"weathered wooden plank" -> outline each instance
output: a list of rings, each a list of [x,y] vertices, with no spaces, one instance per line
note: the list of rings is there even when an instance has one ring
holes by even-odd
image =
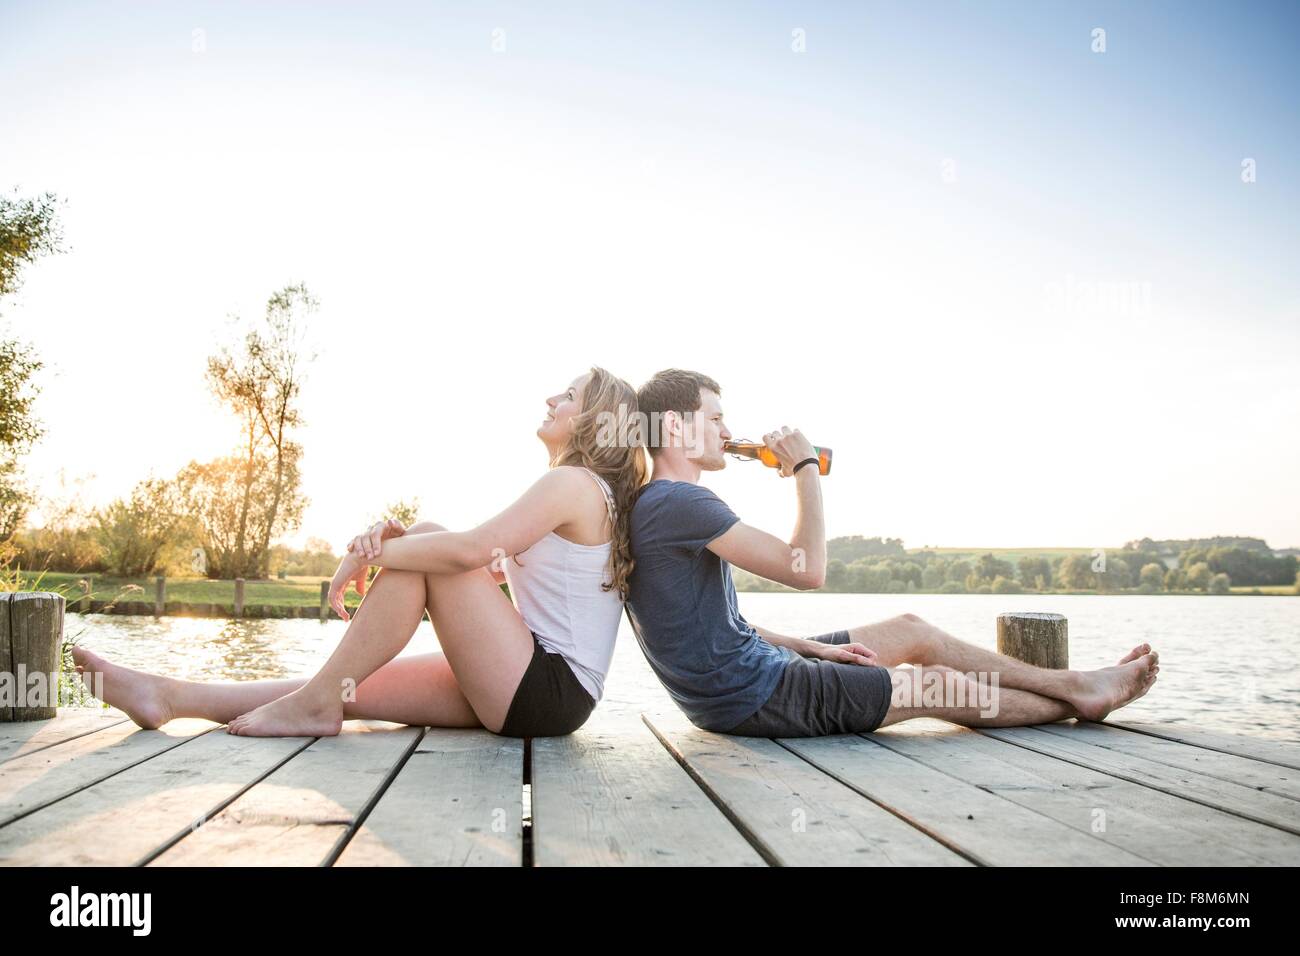
[[[179,718],[168,723],[164,729],[144,730],[128,720],[94,733],[85,734],[54,747],[12,759],[0,765],[0,827],[138,764],[148,760],[218,726],[210,721]]]
[[[1103,724],[1140,733],[1177,741],[1206,749],[1219,751],[1300,770],[1300,743],[1209,731],[1183,724],[1140,722],[1108,719]]]
[[[335,866],[519,866],[523,860],[522,796],[524,741],[500,736],[484,730],[430,728],[338,856]]]
[[[1206,750],[1189,744],[1134,733],[1130,731],[1087,722],[1042,725],[1041,729],[1067,739],[1108,749],[1214,777],[1295,800],[1300,800],[1300,774],[1284,767],[1214,750]]]
[[[1247,866],[1300,864],[1300,837],[1096,771],[1005,743],[941,720],[920,719],[878,730],[872,738],[895,752],[932,767],[1164,866],[1223,865]]]
[[[0,723],[0,763],[44,749],[84,735],[97,732],[120,723],[128,719],[124,713],[113,708],[70,708],[60,707],[58,717],[42,721]]]
[[[1149,861],[1018,804],[897,753],[874,739],[875,734],[866,737],[850,735],[802,739],[784,739],[780,743],[979,865],[1077,865],[1150,866]]]
[[[1004,741],[1115,776],[1137,784],[1210,806],[1300,835],[1300,802],[1192,771],[1076,741],[1032,727],[1012,728],[979,728],[979,732]]]
[[[257,782],[175,844],[148,862],[152,866],[319,866],[331,860],[361,814],[374,801],[421,736],[423,729],[385,721],[349,720],[337,736],[319,738]]]
[[[311,742],[310,738],[253,738],[219,732],[202,735],[0,828],[0,865],[122,866],[141,863],[206,819],[214,815],[241,792]]]
[[[768,859],[782,865],[825,866],[970,866],[970,862],[771,740],[722,735],[700,730],[680,714],[645,715],[647,723]]]
[[[764,861],[635,714],[599,708],[585,726],[572,735],[532,739],[531,764],[532,845],[534,865],[763,865]]]

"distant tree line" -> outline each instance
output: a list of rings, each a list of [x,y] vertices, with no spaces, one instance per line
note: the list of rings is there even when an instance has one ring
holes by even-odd
[[[851,537],[835,538],[827,542],[828,564],[824,591],[856,593],[904,593],[915,592],[1004,594],[1055,591],[1137,592],[1142,593],[1177,592],[1228,593],[1232,586],[1295,586],[1300,593],[1295,556],[1275,556],[1261,539],[1238,538],[1174,542],[1134,541],[1119,549],[1060,554],[1054,556],[1022,555],[1014,562],[990,552],[979,555],[943,554],[927,549],[907,553],[899,539]],[[732,568],[737,589],[753,591],[781,591],[790,589],[737,568]]]

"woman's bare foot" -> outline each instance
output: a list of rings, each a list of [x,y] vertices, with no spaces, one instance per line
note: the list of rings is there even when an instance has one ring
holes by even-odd
[[[144,729],[155,729],[172,719],[174,714],[167,692],[167,678],[162,677],[115,664],[89,650],[74,645],[72,653],[77,672],[83,684],[92,695],[102,689],[102,700],[126,713],[131,720]],[[102,683],[96,678],[96,674],[102,675]]]
[[[1157,651],[1148,651],[1119,665],[1081,673],[1082,689],[1070,701],[1074,706],[1079,720],[1101,721],[1111,712],[1143,696],[1153,684],[1159,671]]]
[[[340,733],[343,717],[342,701],[322,700],[314,690],[305,686],[237,717],[228,724],[227,732],[234,735],[291,737],[298,736],[334,736]]]

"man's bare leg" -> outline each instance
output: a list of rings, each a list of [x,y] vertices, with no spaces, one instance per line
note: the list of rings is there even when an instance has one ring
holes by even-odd
[[[966,675],[950,667],[922,665],[916,668],[891,670],[894,697],[881,727],[920,717],[932,717],[971,727],[1006,727],[1031,726],[1082,716],[1067,702],[1022,689],[986,686],[982,689]],[[1156,681],[1156,674],[1148,672],[1123,703],[1128,703],[1144,695]]]
[[[1069,703],[1080,719],[1099,720],[1145,691],[1148,678],[1159,672],[1158,653],[1145,644],[1134,648],[1115,666],[1089,671],[1045,669],[962,641],[911,613],[881,622],[849,629],[849,640],[875,650],[880,666],[895,667],[903,663],[949,667],[964,673],[997,673],[1000,687],[1023,690]]]

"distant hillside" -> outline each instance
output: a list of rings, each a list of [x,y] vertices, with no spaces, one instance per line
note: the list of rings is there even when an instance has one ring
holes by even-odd
[[[1230,593],[1235,590],[1267,588],[1269,593],[1300,593],[1297,554],[1273,552],[1263,539],[1241,536],[1159,541],[1144,537],[1120,547],[1074,548],[906,548],[901,538],[842,536],[827,541],[828,563],[823,591],[857,593],[898,593],[915,592],[1012,594],[1026,592]],[[787,590],[784,586],[738,569],[732,570],[738,590],[764,591]]]
[[[1218,536],[1204,539],[1177,539],[1155,540],[1148,538],[1127,542],[1124,547],[1128,550],[1145,551],[1156,551],[1161,553],[1178,554],[1188,550],[1197,549],[1208,550],[1214,548],[1222,548],[1264,552],[1272,554],[1272,550],[1263,539],[1251,537],[1227,536]]]

